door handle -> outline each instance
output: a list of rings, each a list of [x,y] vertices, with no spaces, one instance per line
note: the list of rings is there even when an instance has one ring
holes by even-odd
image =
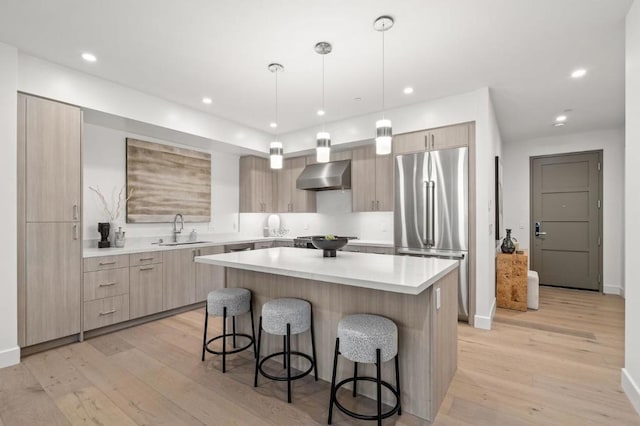
[[[373,199],[371,202],[371,211],[374,211],[375,209],[375,203]]]
[[[78,240],[78,225],[76,224],[77,225],[73,225],[73,240]]]
[[[376,210],[378,210],[379,212],[380,208],[380,203],[379,201],[380,200],[376,201]]]
[[[73,214],[73,220],[78,220],[79,213],[78,206],[79,205],[75,204],[73,206],[72,212],[73,210],[72,216]]]
[[[427,214],[426,233],[427,237],[425,245],[428,247],[433,247],[435,243],[434,230],[435,232],[435,217],[434,219],[435,211],[435,182],[433,181],[426,182],[427,188],[426,194],[427,196],[427,210],[426,208]]]
[[[547,233],[541,231],[541,222],[535,222],[535,236],[537,237],[547,235]]]

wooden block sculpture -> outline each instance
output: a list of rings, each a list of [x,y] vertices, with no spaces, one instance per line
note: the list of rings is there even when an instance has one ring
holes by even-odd
[[[506,254],[500,253],[497,257],[496,273],[497,287],[496,291],[497,295],[497,306],[501,308],[505,308],[523,311],[527,311],[527,290],[528,268],[528,258],[527,254]]]

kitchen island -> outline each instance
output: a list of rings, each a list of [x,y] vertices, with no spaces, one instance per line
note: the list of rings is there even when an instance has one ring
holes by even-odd
[[[457,318],[458,262],[453,260],[345,252],[339,252],[337,258],[323,258],[322,251],[291,248],[273,248],[269,249],[196,257],[195,262],[227,267],[226,286],[247,288],[252,291],[254,315],[259,316],[262,304],[274,298],[291,297],[306,299],[312,303],[315,329],[318,371],[320,378],[330,382],[337,325],[342,317],[356,313],[368,313],[381,315],[391,319],[397,324],[399,333],[399,354],[403,411],[430,421],[434,418],[457,368]],[[264,333],[262,355],[281,350],[282,340]],[[311,353],[309,333],[292,336],[292,345],[302,352]],[[341,358],[337,377],[345,378],[352,374],[352,364]],[[383,377],[393,383],[394,372],[393,363],[384,363]],[[239,330],[250,331],[250,321],[240,316],[237,320]],[[375,387],[359,386],[358,392],[374,398]],[[363,374],[374,376],[374,365],[362,365]],[[292,366],[301,366],[305,361],[300,359],[300,365],[292,362]]]

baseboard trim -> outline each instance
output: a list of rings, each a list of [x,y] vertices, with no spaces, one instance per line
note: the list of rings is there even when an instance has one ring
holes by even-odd
[[[15,347],[0,351],[0,368],[3,368],[18,364],[20,363],[20,349],[17,345]]]
[[[604,285],[603,288],[603,293],[605,294],[614,295],[618,295],[624,297],[624,290],[622,287],[618,286],[614,286]]]
[[[494,298],[492,305],[491,311],[490,312],[490,316],[475,315],[474,320],[474,328],[482,329],[487,330],[491,330],[492,326],[492,322],[495,315],[496,309],[496,299]]]
[[[636,411],[640,414],[640,388],[629,374],[626,368],[621,368],[621,385],[625,393]]]

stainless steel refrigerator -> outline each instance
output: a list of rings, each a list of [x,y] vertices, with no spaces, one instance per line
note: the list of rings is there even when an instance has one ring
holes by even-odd
[[[464,147],[395,156],[395,188],[394,233],[396,253],[400,255],[406,255],[455,259],[460,261],[459,288],[459,320],[467,320],[469,315],[469,275],[468,176],[468,148]]]

